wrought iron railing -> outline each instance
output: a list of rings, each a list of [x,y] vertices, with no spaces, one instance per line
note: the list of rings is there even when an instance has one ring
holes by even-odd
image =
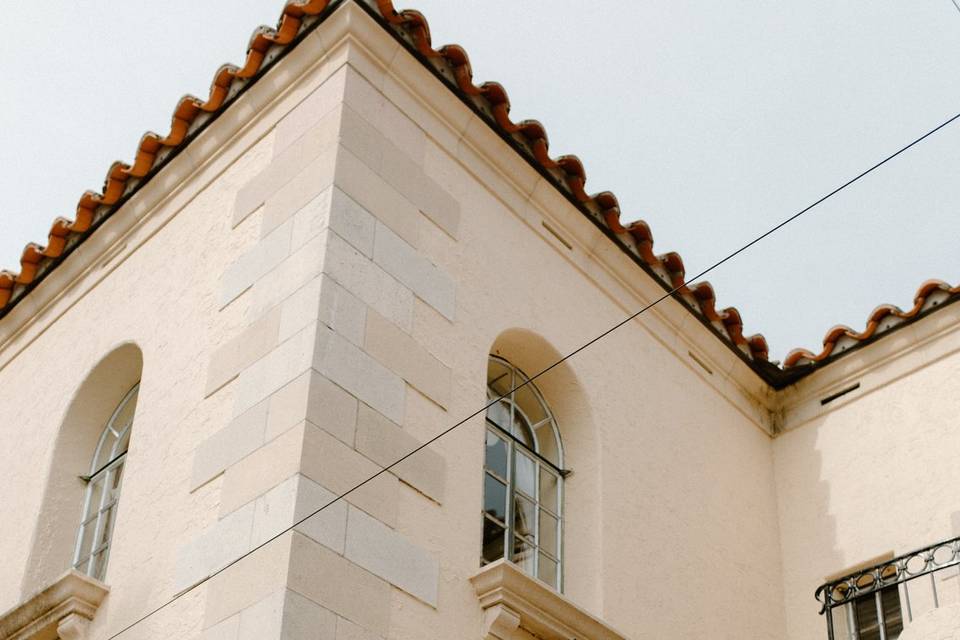
[[[882,640],[892,640],[895,636],[889,635],[889,621],[885,619],[889,604],[884,601],[883,593],[889,593],[891,588],[902,591],[902,605],[910,622],[913,618],[908,583],[929,575],[933,607],[937,609],[940,605],[935,573],[954,566],[960,566],[960,536],[934,544],[855,572],[820,586],[814,594],[822,606],[820,613],[826,615],[829,640],[844,640],[835,636],[835,622],[832,610],[846,605],[849,612],[853,612],[855,604],[862,607],[872,597],[876,618],[876,635],[871,635]],[[855,624],[851,623],[850,638],[860,638],[862,634],[858,633]]]

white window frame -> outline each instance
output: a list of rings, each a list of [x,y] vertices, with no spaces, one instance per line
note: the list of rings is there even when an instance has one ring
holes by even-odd
[[[100,436],[91,464],[89,475],[82,478],[87,484],[84,499],[82,517],[79,525],[72,566],[80,572],[102,581],[108,563],[121,488],[122,474],[127,452],[139,388],[139,381],[125,395],[111,415]],[[134,403],[128,418],[121,423],[120,419],[130,402]],[[85,535],[92,530],[92,538]]]
[[[534,501],[534,536],[520,538],[533,545],[531,564],[517,563],[519,568],[537,578],[540,574],[540,553],[556,563],[556,584],[552,586],[560,593],[563,588],[563,543],[564,479],[565,475],[562,440],[556,418],[539,390],[521,370],[503,358],[491,355],[489,361],[507,369],[512,377],[507,389],[516,389],[525,382],[546,417],[533,424],[524,415],[524,421],[530,428],[531,447],[515,434],[510,433],[491,419],[488,412],[486,419],[485,438],[496,437],[505,443],[507,458],[506,463],[507,477],[503,477],[488,465],[485,454],[483,478],[485,488],[488,475],[506,487],[505,521],[501,522],[481,509],[484,526],[487,520],[504,529],[503,538],[503,556],[507,561],[515,562],[513,541],[516,534],[515,508],[518,493]],[[518,452],[525,454],[534,461],[534,496],[528,496],[517,488],[515,474]],[[556,543],[556,555],[541,547],[543,537],[540,530],[541,509],[557,520]],[[556,510],[551,509],[543,502],[541,492],[541,475],[543,471],[557,478]],[[557,453],[557,461],[550,461],[541,454],[542,444],[538,438],[539,427],[549,425]],[[514,412],[523,412],[514,397],[516,393],[509,393],[501,400],[510,406],[510,420],[513,425]],[[488,380],[488,402],[500,398],[501,394],[491,387]],[[481,552],[481,566],[494,562],[494,558],[486,558]]]

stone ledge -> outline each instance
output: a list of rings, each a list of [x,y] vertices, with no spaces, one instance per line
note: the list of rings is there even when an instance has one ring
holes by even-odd
[[[625,636],[585,611],[544,583],[525,574],[515,565],[505,560],[500,560],[484,567],[471,578],[484,613],[481,637],[487,640],[519,640],[533,636],[542,640],[627,640]]]
[[[38,638],[58,637],[64,640],[81,640],[86,637],[86,629],[109,590],[106,585],[71,569],[55,582],[12,609],[0,615],[0,637],[9,640],[31,640]]]

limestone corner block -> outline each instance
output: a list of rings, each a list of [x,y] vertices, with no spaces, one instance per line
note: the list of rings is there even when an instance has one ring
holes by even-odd
[[[177,592],[181,592],[226,566],[251,549],[250,545],[254,511],[254,504],[249,504],[216,521],[197,537],[179,549],[175,572],[174,587]]]
[[[359,510],[351,507],[348,517],[345,557],[431,606],[437,607],[439,572],[439,561],[426,551],[412,543],[401,534]]]
[[[339,151],[335,183],[342,191],[372,215],[411,245],[416,246],[418,242],[420,213],[417,206],[389,184],[370,167],[345,147]]]
[[[300,534],[293,534],[289,566],[288,588],[332,611],[381,636],[387,636],[391,607],[391,587],[388,583],[346,559]]]
[[[402,423],[405,404],[406,386],[402,378],[355,345],[331,330],[322,327],[318,332],[313,362],[313,368],[344,389],[398,423]]]
[[[400,327],[409,330],[412,324],[414,297],[410,289],[332,231],[326,249],[326,258],[323,271],[348,292]]]
[[[337,496],[303,475],[297,474],[256,499],[254,505],[251,547],[265,543],[295,524],[304,520],[293,529],[338,553],[343,553],[347,514],[347,502],[336,500]]]
[[[304,424],[302,423],[280,435],[241,460],[226,469],[222,484],[220,512],[222,516],[231,513],[283,481],[300,471],[300,461],[304,437]]]
[[[432,306],[449,320],[453,320],[455,312],[455,284],[452,278],[383,224],[378,224],[374,249],[374,262],[412,290],[419,297]]]
[[[346,495],[345,501],[367,512],[379,520],[391,526],[396,522],[399,485],[396,477],[386,472],[381,473],[381,467],[321,429],[306,422],[305,428],[301,468],[304,475],[338,495],[344,494],[363,482],[362,486]]]
[[[363,302],[351,294],[330,277],[326,275],[321,275],[299,289],[283,302],[279,335],[281,341],[288,338],[303,328],[317,321],[329,327],[358,346],[363,344],[365,320],[367,307]]]
[[[385,467],[394,463],[419,447],[421,442],[368,406],[360,404],[357,427],[356,447],[358,451],[378,464]],[[446,465],[443,456],[428,447],[419,451],[390,469],[402,480],[438,503],[442,502],[445,484]]]
[[[203,628],[212,627],[220,622],[262,600],[271,594],[285,587],[287,583],[293,536],[300,535],[290,532],[251,553],[214,576],[206,584],[206,604]]]
[[[259,279],[279,264],[290,254],[292,235],[292,224],[288,223],[276,229],[270,234],[262,239],[247,252],[230,265],[222,276],[220,286],[220,305],[225,306],[249,288]]]
[[[201,636],[202,640],[335,640],[338,616],[292,590],[283,588],[267,596],[258,602],[205,630]]]
[[[354,443],[358,402],[354,396],[344,390],[316,371],[311,369],[300,376],[272,395],[269,400],[269,414],[266,424],[266,439],[274,437],[305,420],[321,428],[351,447]]]
[[[208,370],[206,394],[208,396],[234,378],[245,368],[267,354],[278,342],[281,314],[277,309],[253,323],[236,336],[228,341],[213,353]]]
[[[337,618],[336,640],[382,640],[382,638],[374,633],[342,617]]]
[[[208,438],[195,450],[191,487],[191,491],[208,482],[221,473],[229,466],[253,452],[263,444],[268,412],[268,403],[264,401],[256,405],[232,421],[225,427]]]
[[[364,345],[365,351],[396,373],[440,406],[445,407],[449,404],[451,383],[451,370],[431,354],[414,338],[391,323],[375,312],[370,312],[367,318]]]

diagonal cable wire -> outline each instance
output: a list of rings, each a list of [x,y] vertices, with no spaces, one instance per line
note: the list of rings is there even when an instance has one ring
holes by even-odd
[[[844,183],[734,251],[678,285],[529,378],[504,394],[491,400],[480,408],[349,489],[338,495],[307,515],[184,590],[176,594],[170,599],[110,636],[105,640],[113,640],[130,629],[169,606],[181,597],[302,524],[319,513],[362,487],[482,413],[494,405],[596,343],[666,299],[671,297],[688,284],[702,277],[750,248],[840,192],[960,118],[960,112],[953,116]]]
[[[959,13],[960,11],[960,3],[958,3],[958,0],[951,0],[952,3],[957,10]]]

